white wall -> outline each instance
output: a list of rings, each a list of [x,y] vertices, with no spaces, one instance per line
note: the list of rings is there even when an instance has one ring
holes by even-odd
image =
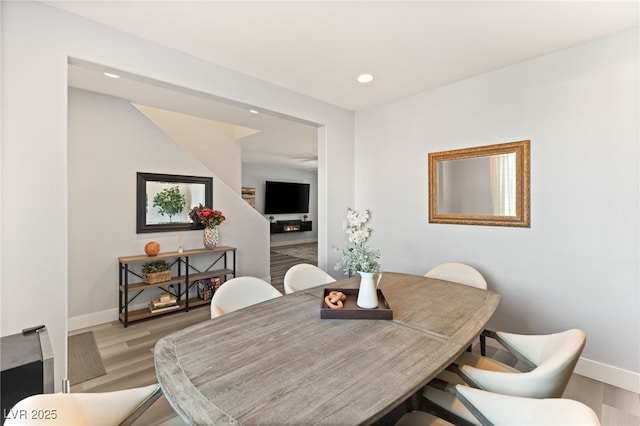
[[[638,267],[638,57],[637,32],[609,38],[358,113],[356,148],[352,113],[107,28],[36,2],[0,2],[2,50],[1,76],[2,110],[0,213],[0,330],[3,337],[35,324],[48,325],[55,357],[56,388],[66,373],[68,250],[67,57],[74,57],[320,124],[318,197],[327,201],[318,208],[319,261],[322,268],[337,261],[329,247],[344,245],[345,236],[341,226],[347,206],[372,209],[373,241],[381,250],[384,269],[420,273],[442,261],[456,259],[477,266],[503,298],[493,326],[518,331],[546,332],[574,326],[584,328],[589,337],[584,357],[607,370],[618,368],[623,380],[640,369]],[[532,140],[532,228],[526,229],[427,224],[427,152],[524,139]],[[354,178],[358,191],[354,203]]]
[[[67,78],[68,57],[75,58],[221,97],[321,125],[319,144],[319,161],[323,170],[319,173],[319,197],[333,194],[319,213],[319,261],[326,264],[332,255],[326,248],[344,239],[342,230],[327,227],[327,223],[341,220],[345,207],[353,203],[353,117],[352,113],[128,35],[36,2],[0,2],[2,49],[2,108],[0,112],[2,125],[2,177],[0,185],[2,239],[0,243],[1,335],[10,335],[35,324],[45,324],[49,330],[55,358],[55,383],[58,390],[66,371],[67,360],[66,347],[67,323],[68,239]],[[216,190],[220,185],[214,185],[214,197],[221,197]]]
[[[600,40],[357,113],[356,118],[356,207],[372,209],[373,244],[381,250],[383,269],[421,274],[443,261],[463,261],[476,267],[487,277],[490,289],[503,296],[490,328],[526,333],[548,333],[578,326],[589,336],[578,371],[606,381],[620,374],[619,385],[638,390],[640,366],[639,226],[638,33],[633,31]],[[427,153],[514,141],[531,139],[531,229],[428,224]]]
[[[265,181],[269,180],[274,181],[305,183],[310,184],[310,188],[309,211],[307,220],[312,221],[312,231],[281,234],[274,234],[270,236],[271,246],[277,246],[291,244],[297,244],[317,241],[318,198],[317,183],[317,172],[313,171],[291,168],[264,166],[244,163],[242,167],[242,186],[254,187],[256,190],[256,211],[263,215],[267,220],[270,215],[264,215],[265,189]],[[303,220],[302,214],[274,214],[275,220]]]
[[[203,176],[212,176],[212,172],[167,136],[137,109],[125,100],[76,89],[69,89],[68,105],[69,233],[68,259],[69,325],[71,329],[116,320],[118,316],[117,284],[118,280],[117,257],[142,254],[145,244],[150,241],[160,242],[162,252],[177,250],[177,232],[135,234],[136,172],[145,172]],[[245,203],[232,201],[240,196],[214,175],[214,189],[213,208],[223,211],[228,219],[219,227],[220,244],[237,247],[237,274],[269,278],[269,232],[264,220]],[[184,249],[202,248],[202,230],[180,231]],[[135,303],[143,306],[162,292],[158,289],[144,291]],[[203,266],[210,264],[211,259],[193,258]],[[251,240],[243,242],[242,235],[252,235]],[[235,168],[240,168],[239,158]]]
[[[133,104],[175,142],[192,155],[210,170],[214,171],[216,175],[239,195],[241,191],[241,160],[242,156],[240,144],[234,138],[235,126],[206,119],[147,106]]]

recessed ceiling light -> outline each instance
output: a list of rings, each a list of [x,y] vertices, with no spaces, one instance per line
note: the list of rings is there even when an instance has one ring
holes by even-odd
[[[115,78],[116,79],[121,77],[119,75],[108,72],[104,72],[104,75],[111,78]]]
[[[250,111],[249,109],[250,113],[257,114],[260,112],[254,109],[250,109]]]
[[[364,84],[371,82],[373,79],[374,78],[372,74],[366,73],[362,73],[364,74],[360,74],[357,78],[357,81],[361,83],[366,83]]]

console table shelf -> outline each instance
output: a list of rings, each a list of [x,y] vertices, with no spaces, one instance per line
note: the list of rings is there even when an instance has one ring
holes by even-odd
[[[165,315],[174,312],[178,312],[186,310],[186,301],[183,300],[178,303],[179,307],[175,309],[167,311],[159,312],[152,312],[147,309],[141,309],[130,311],[128,313],[128,322],[133,322],[153,317]],[[204,305],[208,305],[210,302],[210,300],[205,300],[198,298],[189,298],[189,307],[191,308]],[[122,312],[119,316],[121,322],[124,323],[125,319],[125,314]]]
[[[131,321],[136,321],[180,311],[187,311],[193,307],[209,304],[211,300],[205,300],[195,297],[189,297],[189,291],[199,280],[218,277],[224,282],[230,277],[235,277],[236,272],[236,248],[227,246],[219,246],[212,250],[206,249],[187,250],[182,252],[172,252],[160,253],[156,256],[139,255],[119,257],[119,319],[126,328]],[[152,312],[148,309],[129,310],[129,305],[144,291],[153,288],[161,288],[176,298],[178,303],[177,307],[162,311]],[[148,284],[138,280],[142,278],[141,273],[130,270],[130,265],[154,261],[159,259],[167,259],[172,266],[172,273],[178,273],[169,280],[160,283]],[[212,261],[203,271],[198,269],[190,262],[196,256],[203,257],[210,256]],[[129,282],[131,278],[136,282]]]
[[[153,284],[149,284],[142,282],[130,283],[128,286],[128,291],[130,292],[143,289],[147,289],[157,287],[163,287],[169,285],[184,283],[185,278],[182,275],[177,277],[172,277],[171,280]],[[204,279],[216,277],[222,277],[226,275],[233,275],[233,269],[218,269],[220,270],[215,270],[191,274],[189,276],[190,281],[194,281]],[[120,291],[123,292],[127,291],[124,285],[120,285]]]

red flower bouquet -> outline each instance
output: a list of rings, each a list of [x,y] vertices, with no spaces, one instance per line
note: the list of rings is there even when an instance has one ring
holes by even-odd
[[[195,224],[201,224],[207,227],[214,227],[220,225],[226,218],[222,212],[218,210],[214,210],[200,204],[196,207],[192,208],[189,212],[189,216]]]

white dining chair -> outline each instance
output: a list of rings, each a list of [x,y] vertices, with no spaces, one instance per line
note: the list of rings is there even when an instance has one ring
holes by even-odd
[[[331,283],[336,281],[333,277],[326,272],[316,266],[311,264],[304,263],[302,264],[297,264],[288,269],[284,277],[284,286],[285,294],[289,294],[294,292],[303,290],[320,285]]]
[[[418,410],[412,411],[402,416],[395,426],[449,426],[455,424],[464,424],[465,421],[475,425],[484,426],[510,426],[514,425],[527,426],[573,426],[577,425],[586,426],[599,426],[600,422],[595,412],[588,406],[580,402],[569,399],[557,398],[547,398],[541,399],[520,397],[500,394],[477,389],[462,385],[456,385],[455,387],[445,386],[442,390],[455,396],[456,412],[470,413],[461,418],[455,417],[449,418],[450,422],[430,413]]]
[[[439,378],[454,384],[463,384],[488,391],[508,395],[532,398],[561,398],[564,391],[586,342],[586,335],[581,329],[572,329],[562,332],[545,335],[523,335],[501,332],[495,332],[495,338],[529,370],[524,372],[493,359],[465,351],[448,370],[440,374]],[[443,391],[427,386],[423,395],[423,403],[435,410],[443,409],[466,418],[471,414],[455,402],[455,398]]]
[[[282,296],[282,294],[277,289],[267,282],[257,277],[244,276],[230,279],[222,284],[215,292],[211,301],[211,318],[215,318],[222,315],[263,301]]]
[[[458,283],[486,290],[487,288],[487,283],[484,277],[478,270],[467,264],[455,262],[446,262],[438,265],[427,272],[424,276]]]
[[[435,266],[423,276],[462,284],[484,290],[487,290],[487,282],[483,275],[475,268],[467,264],[456,262],[447,262]],[[481,355],[486,355],[486,332],[482,332],[479,337]]]
[[[162,394],[162,390],[158,384],[148,386],[111,392],[95,393],[60,393],[32,395],[18,402],[5,416],[5,426],[45,425],[50,426],[103,426],[130,425],[144,413]]]

